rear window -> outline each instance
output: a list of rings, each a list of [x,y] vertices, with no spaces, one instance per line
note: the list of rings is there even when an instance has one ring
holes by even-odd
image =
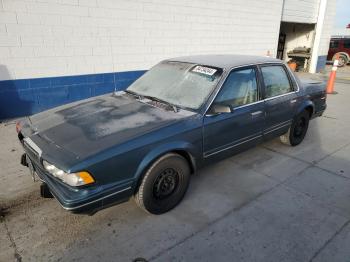
[[[292,91],[294,91],[293,90],[286,72],[282,66],[279,66],[276,65],[272,66],[265,66],[261,68],[262,73],[265,87],[265,97],[268,98],[288,93]]]

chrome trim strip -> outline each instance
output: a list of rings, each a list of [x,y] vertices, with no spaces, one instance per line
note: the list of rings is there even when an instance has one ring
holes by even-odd
[[[284,62],[285,67],[289,73],[290,77],[291,75],[293,79],[295,84],[296,84],[297,88],[297,90],[295,90],[295,93],[298,93],[300,90],[299,84],[296,77],[293,72],[288,65],[287,67],[285,63]]]
[[[233,108],[233,110],[235,110],[249,106],[257,104],[264,102],[264,100],[261,100],[247,104],[239,106]]]
[[[267,101],[282,97],[292,94],[295,94],[296,92],[297,91],[294,91],[290,92],[283,94],[267,98],[264,99],[264,101]]]
[[[205,112],[204,115],[208,114],[207,113],[207,112],[217,96],[226,80],[231,72],[233,70],[245,67],[261,65],[262,64],[272,64],[277,62],[267,62],[265,63],[256,63],[246,64],[238,66],[232,67],[231,68],[227,70],[227,72],[226,76],[222,79],[220,81],[218,84],[219,85],[220,83],[219,89],[218,87],[213,97],[206,108],[204,112]],[[263,102],[263,100],[260,100],[256,102]],[[249,104],[245,105],[244,106],[246,106],[251,105]],[[241,107],[236,107],[238,108],[243,107],[243,106],[239,106]],[[256,103],[255,101],[254,103]]]
[[[261,135],[257,135],[259,136],[255,136],[249,139],[247,139],[243,141],[227,147],[211,153],[209,154],[204,154],[204,158],[206,158],[219,153],[235,147],[245,143],[261,137],[263,136]]]
[[[292,119],[289,120],[285,121],[284,121],[274,125],[269,128],[272,129],[279,126],[292,122]]]
[[[273,64],[277,65],[282,66],[286,69],[289,76],[288,78],[292,77],[297,88],[297,90],[284,94],[268,98],[244,105],[233,108],[233,109],[237,109],[256,104],[270,100],[288,95],[293,93],[297,93],[301,90],[300,89],[298,82],[294,74],[285,63],[276,61],[274,62],[269,62],[259,63],[247,64],[234,67],[231,67],[228,71],[224,79],[220,80],[218,84],[219,86],[216,91],[215,94],[209,103],[204,112],[205,112],[204,115],[206,115],[210,107],[214,101],[221,89],[227,78],[231,72],[233,70],[245,67],[254,66],[269,65]]]
[[[279,129],[289,125],[291,124],[291,120],[289,121],[283,122],[276,127],[276,126],[275,124],[275,128],[273,128],[265,132],[264,133],[264,134],[268,134]],[[289,123],[286,123],[287,122]]]
[[[123,192],[132,188],[130,187],[132,186],[128,187],[119,191],[112,193],[108,195],[104,196],[100,198],[84,204],[78,206],[72,207],[67,207],[63,206],[63,205],[57,198],[54,194],[53,194],[62,207],[63,209],[71,211],[70,210],[80,209],[78,208],[80,208],[94,203],[102,200],[109,197]]]
[[[252,112],[251,115],[253,116],[258,115],[263,113],[263,111],[259,110],[260,111]]]
[[[28,137],[27,137],[23,139],[25,143],[27,143],[32,149],[38,153],[39,157],[43,156],[42,155],[42,150]]]

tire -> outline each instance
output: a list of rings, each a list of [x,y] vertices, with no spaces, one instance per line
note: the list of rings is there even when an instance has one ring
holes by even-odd
[[[344,54],[340,54],[339,56],[339,60],[338,67],[341,67],[346,66],[349,61],[347,56]],[[336,56],[334,56],[333,58],[333,62],[335,60]]]
[[[303,140],[307,132],[309,123],[310,116],[309,112],[305,110],[295,117],[287,133],[281,136],[280,137],[280,141],[285,144],[292,146],[295,146],[300,144]]]
[[[145,174],[139,187],[134,197],[137,204],[144,210],[152,214],[162,214],[172,209],[180,203],[186,192],[189,184],[190,176],[190,168],[186,159],[179,155],[174,153],[170,153],[161,157],[152,164]]]

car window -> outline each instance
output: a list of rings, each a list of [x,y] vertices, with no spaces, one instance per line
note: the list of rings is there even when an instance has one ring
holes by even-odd
[[[348,40],[344,40],[343,46],[345,47],[343,48],[350,48],[350,39]]]
[[[250,69],[236,70],[230,73],[221,89],[216,98],[214,103],[226,105],[230,106],[235,107],[251,103],[257,101],[258,97],[258,93],[255,68],[248,68]]]
[[[333,40],[331,41],[330,42],[330,48],[338,48],[339,46],[339,41],[335,41]]]
[[[198,109],[207,99],[221,78],[223,70],[220,68],[199,65],[191,63],[166,61],[158,64],[152,68],[128,87],[127,90],[143,96],[150,96],[178,106],[193,109]]]
[[[288,93],[292,91],[293,90],[292,88],[286,72],[282,66],[265,66],[261,68],[264,82],[265,86],[265,97],[267,98]]]

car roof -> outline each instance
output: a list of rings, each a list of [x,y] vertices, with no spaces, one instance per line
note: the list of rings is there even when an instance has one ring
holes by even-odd
[[[192,63],[197,64],[217,67],[227,69],[234,67],[253,64],[268,63],[283,63],[281,60],[265,56],[240,55],[235,55],[227,54],[229,55],[222,54],[220,55],[204,55],[186,56],[169,59],[165,61],[172,61]]]

